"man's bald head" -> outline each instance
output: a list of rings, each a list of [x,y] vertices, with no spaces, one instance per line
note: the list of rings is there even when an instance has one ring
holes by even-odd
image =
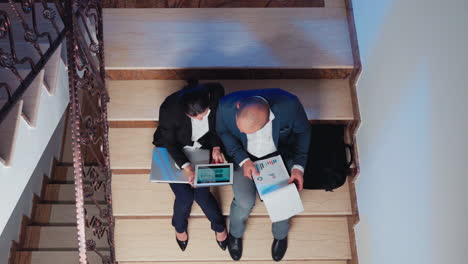
[[[237,107],[236,123],[240,131],[243,133],[249,134],[254,133],[265,126],[269,119],[270,110],[269,105],[264,99],[257,97],[248,97],[238,102]]]

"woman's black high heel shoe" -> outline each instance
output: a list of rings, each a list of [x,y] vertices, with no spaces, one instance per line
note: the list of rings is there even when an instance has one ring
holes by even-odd
[[[227,236],[226,239],[223,241],[219,241],[217,240],[216,231],[215,234],[215,239],[218,245],[223,251],[226,250],[228,242]]]
[[[188,237],[187,240],[183,241],[179,240],[176,236],[176,239],[177,243],[182,251],[186,251],[185,250],[188,244]]]

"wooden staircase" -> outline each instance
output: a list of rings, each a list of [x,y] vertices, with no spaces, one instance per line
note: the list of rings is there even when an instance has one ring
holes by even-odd
[[[232,263],[229,254],[218,249],[208,222],[198,205],[194,204],[189,224],[190,242],[185,252],[181,252],[174,239],[175,235],[171,220],[174,196],[168,185],[149,182],[153,133],[158,126],[159,106],[168,95],[180,89],[187,79],[197,79],[201,82],[216,81],[222,83],[227,93],[239,90],[279,87],[296,94],[302,102],[311,123],[345,124],[348,128],[348,141],[353,139],[351,128],[360,120],[353,82],[357,71],[348,21],[349,12],[344,1],[325,1],[325,6],[314,8],[270,8],[116,9],[104,9],[104,24],[107,84],[111,99],[108,110],[111,167],[113,172],[112,186],[114,215],[116,219],[115,240],[117,262],[126,264],[155,263]],[[354,194],[353,173],[344,186],[332,192],[305,190],[300,194],[306,211],[292,220],[289,236],[289,248],[282,262],[291,263],[334,264],[357,263],[353,227],[357,218],[357,208],[353,200]],[[244,239],[244,253],[240,263],[273,263],[270,248],[272,243],[271,222],[263,204],[259,200],[249,220]],[[233,193],[230,186],[211,188],[228,220]]]
[[[30,217],[23,216],[21,232],[19,241],[13,246],[9,264],[39,264],[62,263],[78,263],[75,194],[75,188],[73,170],[71,163],[71,147],[67,142],[71,136],[69,127],[66,128],[64,139],[64,143],[62,156],[59,161],[54,162],[52,173],[50,177],[44,176],[42,187],[41,196],[34,196],[33,205]],[[89,199],[85,199],[85,208],[89,215],[100,215],[97,208]],[[89,263],[102,263],[101,259],[95,252],[88,252],[88,257]],[[107,253],[109,246],[105,240],[96,240],[98,249],[102,252]],[[99,203],[104,203],[104,196],[102,191],[95,196]],[[86,229],[87,237],[92,237],[92,229]]]
[[[201,83],[216,81],[222,83],[227,93],[238,90],[279,87],[296,94],[300,99],[311,123],[342,124],[347,126],[347,141],[351,142],[360,119],[354,83],[360,67],[354,35],[350,3],[346,0],[327,0],[313,8],[253,8],[133,9],[104,9],[104,20],[107,87],[111,98],[108,110],[111,167],[113,172],[112,181],[113,212],[116,219],[115,234],[115,247],[118,264],[169,263],[173,264],[196,263],[233,263],[227,251],[221,251],[216,244],[208,221],[198,205],[194,203],[189,224],[190,242],[185,252],[181,252],[176,243],[171,220],[174,196],[168,185],[149,182],[153,133],[158,125],[160,104],[170,94],[181,88],[187,79],[198,79]],[[359,169],[357,161],[345,185],[333,192],[314,190],[303,190],[301,196],[305,211],[292,219],[287,252],[282,262],[293,264],[358,264],[353,227],[359,221],[353,180]],[[12,264],[77,263],[76,216],[71,152],[67,150],[50,181],[45,181],[43,195],[37,197],[31,220],[25,219],[25,228]],[[248,223],[244,239],[244,253],[240,263],[261,264],[271,263],[271,223],[263,203],[257,201]],[[233,195],[231,186],[211,188],[227,220]],[[102,263],[101,259],[94,252],[88,252],[88,263]],[[85,206],[92,216],[98,213],[96,207],[88,202]],[[97,241],[97,247],[106,251],[107,241]]]

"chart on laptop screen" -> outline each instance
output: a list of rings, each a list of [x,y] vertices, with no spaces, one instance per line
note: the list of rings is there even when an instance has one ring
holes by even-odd
[[[215,166],[217,167],[209,166],[199,166],[197,171],[198,175],[197,183],[201,184],[208,183],[217,183],[230,182],[230,169],[231,169],[230,165],[223,165],[221,166]]]

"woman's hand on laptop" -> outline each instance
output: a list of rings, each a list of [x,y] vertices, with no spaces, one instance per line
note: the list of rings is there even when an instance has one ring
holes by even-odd
[[[190,185],[194,186],[194,181],[195,173],[194,169],[191,164],[187,166],[183,169],[186,174],[187,174],[189,182]]]
[[[221,148],[219,147],[213,147],[212,154],[212,159],[215,164],[225,163],[224,162],[224,160],[223,156],[221,152]]]

